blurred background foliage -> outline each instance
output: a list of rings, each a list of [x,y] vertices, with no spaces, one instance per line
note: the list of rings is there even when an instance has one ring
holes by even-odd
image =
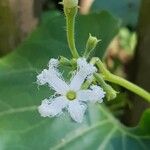
[[[123,25],[128,26],[132,28],[135,28],[137,25],[138,19],[138,15],[140,7],[140,4],[141,0],[121,0],[117,1],[115,0],[111,0],[108,2],[105,0],[95,0],[94,4],[93,2],[92,10],[95,11],[103,10],[107,10],[117,17],[120,18],[123,24]]]
[[[24,1],[14,0],[1,0],[0,3],[0,29],[1,27],[0,34],[1,42],[0,47],[0,51],[1,55],[2,55],[13,49],[35,28],[37,24],[40,20],[40,16],[46,11],[53,10],[62,10],[62,6],[58,4],[61,0],[28,0]],[[119,0],[121,1],[112,0],[108,3],[107,1],[103,0],[95,0],[93,3],[93,0],[83,0],[80,3],[81,7],[80,11],[82,14],[86,14],[90,12],[94,12],[99,11],[106,10],[108,11],[121,20],[123,26],[131,27],[129,28],[131,29],[135,29],[137,25],[138,15],[140,4],[140,0]]]
[[[2,55],[6,53],[9,49],[11,49],[15,48],[15,47],[17,40],[17,30],[16,25],[12,11],[9,6],[9,4],[8,0],[1,0],[0,3],[0,55]]]

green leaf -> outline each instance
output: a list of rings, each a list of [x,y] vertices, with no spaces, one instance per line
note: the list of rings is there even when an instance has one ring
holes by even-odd
[[[95,55],[98,57],[103,57],[104,54],[113,37],[118,33],[118,30],[120,25],[120,21],[117,19],[111,16],[108,12],[104,11],[103,10],[100,14],[98,13],[90,14],[87,16],[82,16],[79,18],[77,18],[76,38],[77,43],[77,47],[80,51],[81,49],[81,54],[83,54],[83,50],[85,49],[86,42],[89,36],[89,32],[90,34],[91,32],[92,36],[96,36],[97,38],[102,40],[97,46],[95,51]]]
[[[95,0],[93,5],[92,7],[93,11],[107,10],[107,11],[111,12],[114,16],[118,17],[122,20],[123,24],[128,25],[130,25],[134,27],[137,25],[139,10],[140,6],[140,2],[142,1],[138,0],[122,0],[116,1],[118,0],[112,0],[108,2],[109,1],[103,0]]]
[[[150,111],[146,112],[139,127],[135,128],[126,128],[115,119],[107,110],[103,105],[91,105],[85,116],[84,122],[82,124],[78,124],[72,121],[66,113],[57,118],[41,118],[37,110],[37,107],[44,98],[48,98],[52,93],[48,87],[38,87],[35,82],[37,73],[47,66],[46,65],[51,57],[57,57],[60,55],[69,55],[67,50],[65,34],[63,27],[64,27],[63,16],[54,17],[52,15],[44,20],[42,25],[14,52],[0,60],[0,150],[32,150],[34,149],[39,150],[43,149],[44,150],[72,150],[80,149],[84,150],[99,149],[103,150],[118,149],[124,149],[122,150],[133,149],[140,150],[149,148],[150,132],[149,128],[150,124]],[[86,41],[85,37],[89,32],[97,34],[100,33],[104,43],[98,55],[102,57],[105,48],[115,33],[116,32],[110,32],[117,29],[118,22],[107,13],[104,12],[99,14],[91,14],[88,16],[82,16],[77,19],[77,38],[78,48],[83,47],[79,44],[84,44]]]

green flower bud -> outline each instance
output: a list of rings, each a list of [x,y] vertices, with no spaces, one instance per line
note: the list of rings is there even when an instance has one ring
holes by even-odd
[[[65,66],[72,67],[76,68],[77,62],[76,64],[76,59],[72,59],[70,60],[65,57],[61,56],[60,57],[59,61],[60,65]]]
[[[108,101],[115,99],[117,96],[117,91],[114,90],[110,85],[106,84],[105,87],[104,91],[106,92],[106,97]]]
[[[96,47],[98,43],[98,42],[102,41],[98,39],[90,34],[89,33],[89,37],[86,44],[86,49],[85,50],[84,57],[88,58],[91,53],[93,53],[93,51]]]
[[[61,56],[60,55],[60,60],[59,61],[61,65],[70,66],[71,66],[71,64],[70,60],[65,57]]]
[[[106,93],[106,97],[108,101],[111,100],[115,99],[117,96],[117,94],[118,92],[114,90],[111,86],[106,83],[101,75],[97,74],[94,75],[94,76],[100,85]]]
[[[63,0],[62,5],[63,3],[64,7],[69,8],[77,7],[78,5],[78,0]]]

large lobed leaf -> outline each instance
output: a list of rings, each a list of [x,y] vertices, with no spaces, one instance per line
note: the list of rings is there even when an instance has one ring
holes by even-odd
[[[149,128],[150,122],[150,110],[145,114],[139,127],[135,128],[127,128],[120,124],[107,110],[103,105],[90,105],[83,123],[81,124],[74,123],[67,114],[63,114],[61,117],[55,118],[41,118],[37,110],[37,106],[41,103],[42,99],[49,97],[51,93],[47,87],[42,87],[38,88],[35,82],[36,78],[37,72],[41,71],[43,67],[45,67],[48,61],[52,57],[62,55],[69,55],[67,50],[65,34],[63,27],[64,25],[63,17],[58,15],[48,15],[38,29],[14,52],[0,60],[0,150],[45,150],[72,150],[76,149],[87,150],[95,150],[99,149],[102,150],[123,149],[121,150],[134,149],[138,150],[147,149],[150,145],[149,141],[150,139],[150,132]],[[112,16],[105,12],[98,14],[92,14],[88,16],[82,16],[78,18],[77,25],[77,40],[79,49],[83,49],[82,45],[86,42],[85,37],[87,38],[89,32],[93,33],[96,35],[100,35],[103,40],[103,43],[100,48],[99,55],[101,58],[108,44],[117,31],[118,22]]]

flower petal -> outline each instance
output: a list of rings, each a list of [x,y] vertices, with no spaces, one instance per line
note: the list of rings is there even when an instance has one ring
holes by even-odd
[[[82,105],[79,101],[71,101],[73,102],[69,102],[68,111],[69,112],[72,119],[77,122],[80,123],[83,121],[83,117],[86,109],[86,107],[83,103]]]
[[[57,59],[51,58],[48,65],[50,67],[48,68],[56,67],[57,68],[59,64],[59,60]]]
[[[42,85],[48,83],[51,88],[55,90],[58,94],[62,94],[66,93],[67,90],[68,92],[69,87],[65,81],[61,78],[61,74],[54,68],[49,68],[49,70],[45,69],[42,71],[42,73],[37,76],[37,80],[38,84]]]
[[[77,91],[81,88],[81,86],[85,80],[87,76],[82,74],[82,73],[83,72],[80,71],[76,72],[76,73],[73,77],[70,84],[70,89]]]
[[[43,100],[42,103],[38,108],[38,110],[42,117],[52,117],[60,114],[61,112],[62,114],[62,109],[66,107],[68,103],[64,97],[61,96],[53,99],[48,100],[48,99]]]
[[[91,89],[85,90],[81,90],[77,92],[77,99],[80,101],[89,101],[94,103],[98,101],[99,102],[101,103],[102,102],[105,95],[105,93],[101,87],[99,86],[94,85],[90,87],[92,88]]]
[[[48,75],[46,74],[48,74],[48,70],[46,69],[44,69],[37,77],[37,82],[39,85],[43,85],[47,83],[48,79]]]
[[[81,87],[81,86],[87,77],[91,75],[98,70],[91,64],[87,63],[86,59],[84,58],[79,58],[77,61],[78,70],[74,76],[73,77],[70,84],[70,88],[76,91],[80,89]]]

